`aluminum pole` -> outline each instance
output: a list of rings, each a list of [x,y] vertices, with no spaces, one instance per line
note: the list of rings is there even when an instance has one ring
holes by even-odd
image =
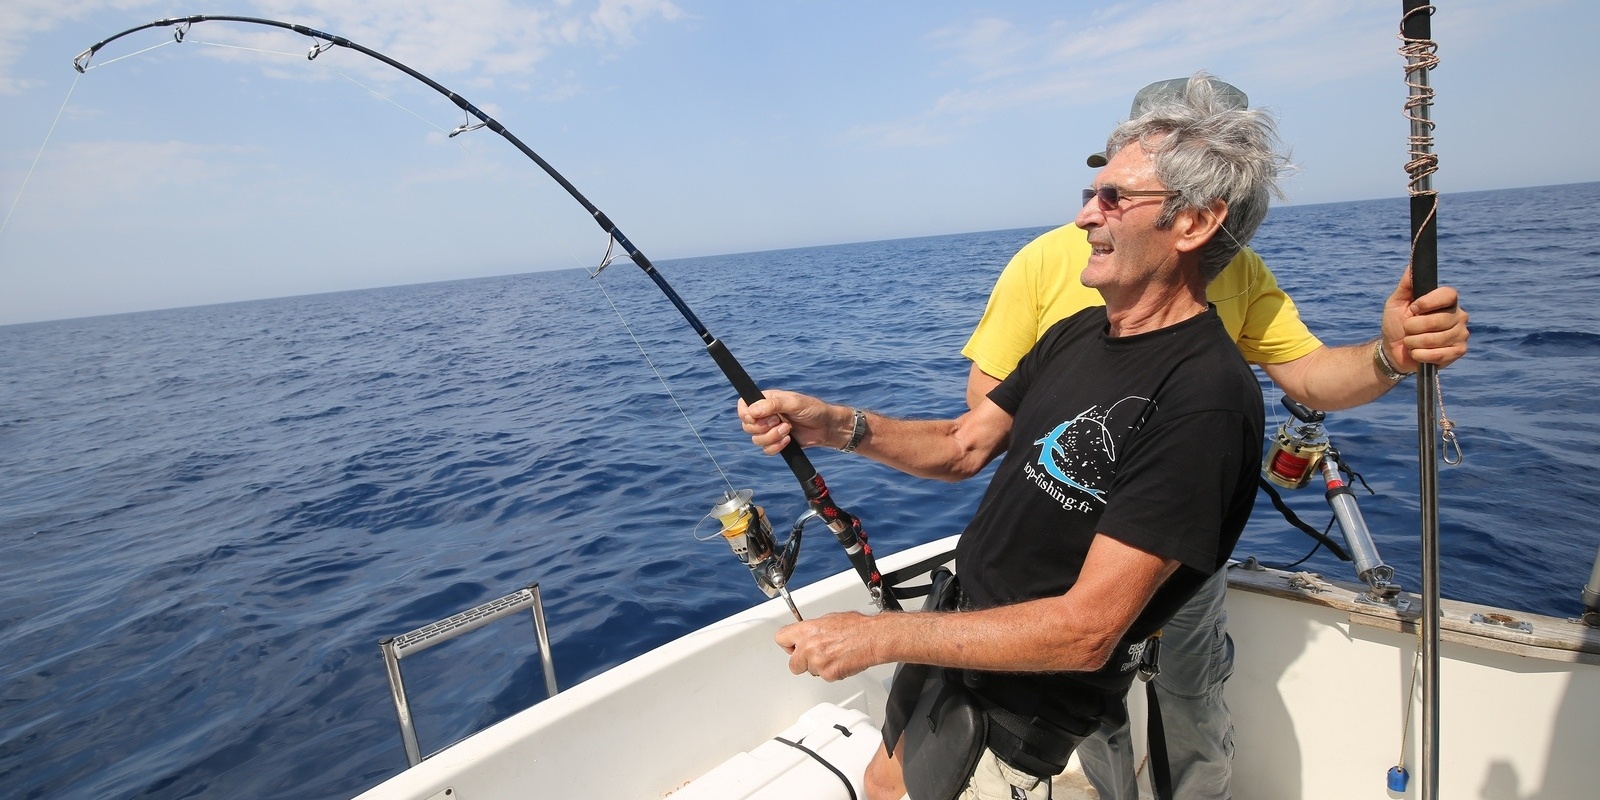
[[[1421,542],[1421,601],[1422,701],[1420,799],[1438,799],[1439,757],[1439,551],[1437,449],[1434,436],[1437,425],[1436,366],[1421,363],[1417,377],[1417,400]],[[1406,106],[1410,127],[1410,157],[1407,169],[1412,174],[1410,206],[1412,239],[1411,266],[1415,296],[1422,296],[1438,287],[1436,226],[1437,196],[1430,185],[1433,168],[1430,70],[1433,59],[1430,16],[1434,9],[1427,0],[1403,0],[1402,34],[1406,44],[1408,96]],[[1427,42],[1427,47],[1412,46]]]

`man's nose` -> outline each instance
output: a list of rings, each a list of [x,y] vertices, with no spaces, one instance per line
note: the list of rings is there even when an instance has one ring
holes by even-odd
[[[1086,230],[1092,227],[1102,225],[1104,221],[1104,213],[1098,198],[1092,196],[1083,205],[1073,223],[1078,227]]]

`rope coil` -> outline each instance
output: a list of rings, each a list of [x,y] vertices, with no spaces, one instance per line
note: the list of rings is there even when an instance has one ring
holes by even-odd
[[[1438,157],[1432,151],[1434,122],[1423,112],[1432,105],[1436,93],[1424,77],[1413,77],[1433,69],[1441,63],[1437,51],[1437,43],[1430,39],[1410,39],[1404,34],[1405,20],[1414,14],[1433,14],[1435,7],[1428,4],[1408,12],[1402,20],[1399,52],[1406,60],[1405,74],[1408,93],[1404,108],[1405,118],[1429,132],[1424,134],[1413,134],[1410,138],[1410,159],[1404,168],[1411,177],[1411,195],[1436,195],[1438,191],[1423,186],[1425,179],[1437,171]]]

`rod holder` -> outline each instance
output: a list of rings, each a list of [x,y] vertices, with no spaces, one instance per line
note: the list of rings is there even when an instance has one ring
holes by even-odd
[[[1584,587],[1581,595],[1584,608],[1582,619],[1585,624],[1591,627],[1600,627],[1600,552],[1597,552],[1588,583]]]

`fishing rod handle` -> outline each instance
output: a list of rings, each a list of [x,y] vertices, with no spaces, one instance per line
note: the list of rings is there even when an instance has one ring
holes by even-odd
[[[900,610],[900,605],[892,594],[884,589],[881,576],[860,519],[839,507],[797,440],[792,439],[780,453],[801,485],[810,507],[818,514],[846,552],[848,559],[871,593],[876,604],[885,610]],[[747,405],[766,399],[754,381],[719,339],[711,338],[706,347],[708,352]]]
[[[712,338],[706,345],[707,351],[746,404],[751,405],[766,398],[753,380],[720,339]],[[826,489],[809,459],[798,442],[793,439],[780,453],[800,484],[809,502],[814,502],[826,496]]]

